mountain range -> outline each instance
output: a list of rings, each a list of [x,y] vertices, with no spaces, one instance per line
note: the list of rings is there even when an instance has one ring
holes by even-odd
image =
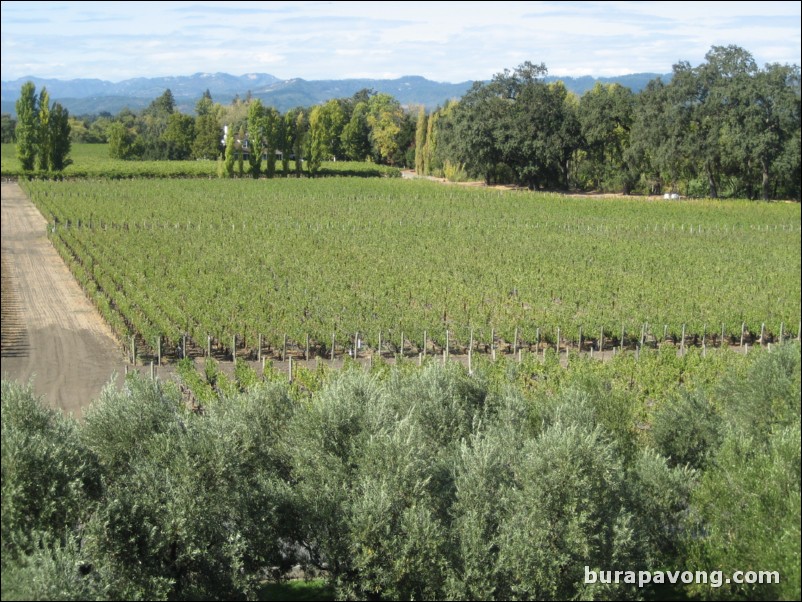
[[[472,82],[451,83],[437,82],[418,76],[407,76],[395,79],[306,80],[298,78],[283,80],[269,74],[253,73],[237,76],[224,73],[197,73],[189,76],[137,78],[114,82],[97,79],[78,79],[66,80],[26,77],[11,81],[3,81],[0,97],[3,113],[15,114],[15,103],[22,85],[27,81],[32,81],[38,90],[46,86],[52,100],[60,102],[74,115],[95,114],[103,112],[114,114],[127,107],[133,110],[142,109],[169,87],[181,112],[192,113],[196,102],[208,89],[216,102],[228,103],[237,96],[245,98],[248,94],[281,111],[300,106],[312,106],[332,98],[347,97],[364,88],[390,94],[399,100],[402,105],[422,105],[432,109],[448,100],[461,97],[470,87]],[[562,80],[569,90],[579,95],[592,88],[596,82],[621,84],[638,93],[652,78],[669,76],[651,73],[641,73],[610,77],[570,77],[548,76],[545,81]]]

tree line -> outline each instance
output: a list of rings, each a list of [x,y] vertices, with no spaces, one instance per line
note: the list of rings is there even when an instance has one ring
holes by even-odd
[[[495,75],[489,83],[476,83],[459,102],[448,104],[429,115],[419,112],[416,130],[416,170],[421,174],[451,177],[480,177],[489,182],[511,182],[532,188],[592,190],[657,194],[668,191],[692,196],[800,199],[800,68],[796,65],[769,64],[760,70],[751,54],[736,46],[714,46],[697,68],[684,61],[674,65],[671,81],[653,80],[638,94],[617,84],[599,84],[579,98],[569,93],[561,82],[545,84],[546,66],[527,63]]]
[[[195,106],[195,117],[177,112],[172,92],[168,89],[139,114],[124,110],[108,125],[107,138],[113,159],[221,159],[224,163],[224,174],[230,176],[249,174],[254,177],[275,175],[278,163],[286,175],[290,173],[290,160],[294,159],[298,174],[303,164],[313,176],[324,160],[372,161],[389,165],[406,166],[414,156],[413,137],[414,123],[408,112],[390,95],[363,90],[348,98],[333,99],[312,108],[297,108],[282,114],[255,98],[236,99],[229,105],[215,104],[208,90]]]
[[[617,84],[598,84],[579,98],[559,82],[545,83],[546,66],[529,62],[495,75],[490,82],[478,82],[462,97],[427,114],[422,107],[404,107],[392,96],[365,90],[309,108],[297,108],[282,114],[248,95],[226,104],[214,103],[208,90],[196,104],[194,116],[178,112],[170,89],[137,114],[127,109],[114,116],[107,114],[68,121],[74,140],[108,142],[113,159],[220,159],[220,175],[274,176],[279,162],[285,175],[290,173],[290,159],[296,159],[294,172],[316,174],[323,160],[369,161],[414,169],[421,175],[455,179],[482,178],[488,183],[509,183],[540,189],[655,194],[674,192],[690,196],[800,199],[800,66],[769,64],[760,69],[749,52],[734,45],[712,47],[698,68],[683,61],[674,65],[670,80],[654,79],[639,94]],[[17,136],[28,146],[30,126],[17,119]],[[4,141],[14,121],[4,115]]]

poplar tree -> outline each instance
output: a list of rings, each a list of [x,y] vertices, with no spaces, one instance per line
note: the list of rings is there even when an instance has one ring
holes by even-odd
[[[260,176],[262,167],[262,157],[264,150],[264,123],[265,109],[260,100],[256,99],[250,103],[248,113],[248,133],[250,146],[249,163],[252,177],[257,180]]]
[[[295,126],[295,114],[291,111],[284,114],[280,127],[280,138],[279,145],[282,155],[282,171],[284,176],[287,177],[290,175],[290,168],[289,164],[291,155],[293,151],[293,147]]]
[[[430,116],[427,123],[426,134],[423,152],[423,173],[426,175],[431,175],[433,170],[433,159],[436,148],[436,125],[439,115],[439,111],[435,111]]]
[[[325,140],[326,134],[323,116],[323,110],[321,106],[315,106],[312,110],[309,117],[309,141],[308,164],[308,168],[310,176],[315,176],[319,170],[326,150]]]
[[[244,150],[243,145],[245,138],[245,131],[244,126],[241,126],[239,132],[239,141],[235,144],[237,144],[237,152],[238,150],[237,161],[238,173],[239,177],[244,177]]]
[[[35,85],[29,81],[22,85],[19,98],[16,102],[17,123],[15,128],[16,142],[16,154],[23,170],[28,171],[33,170],[37,151],[39,130],[38,125],[38,112]]]
[[[69,112],[59,103],[54,103],[50,113],[50,140],[49,157],[48,162],[52,170],[57,171],[61,171],[72,162],[68,157],[71,147],[71,127],[69,121]]]
[[[266,107],[262,121],[263,150],[266,155],[266,162],[265,171],[268,178],[274,178],[276,169],[276,150],[282,145],[283,127],[283,122],[280,114],[274,107]]]
[[[234,175],[234,169],[236,157],[235,156],[235,143],[232,126],[228,126],[226,130],[225,157],[225,176],[232,179]]]
[[[424,107],[421,105],[418,114],[416,129],[415,150],[415,170],[418,175],[424,175],[425,171],[425,167],[424,163],[427,127],[427,120]]]
[[[302,173],[307,130],[308,125],[305,113],[301,110],[298,110],[295,120],[293,152],[295,156],[295,169],[297,177],[301,177]]]
[[[49,94],[45,88],[42,88],[38,101],[38,118],[37,122],[38,134],[38,144],[37,153],[39,170],[45,172],[50,170],[50,151],[52,143],[52,133],[50,130],[50,107]]]

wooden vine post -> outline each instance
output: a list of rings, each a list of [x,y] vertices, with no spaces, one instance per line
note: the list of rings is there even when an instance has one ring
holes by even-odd
[[[470,333],[468,351],[468,368],[469,376],[473,374],[472,364],[473,342],[473,330],[471,327]]]

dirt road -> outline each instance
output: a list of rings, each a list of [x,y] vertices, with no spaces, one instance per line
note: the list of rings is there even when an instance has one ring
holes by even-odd
[[[2,194],[2,351],[0,369],[3,377],[23,382],[33,378],[34,389],[49,404],[80,416],[82,408],[94,400],[116,370],[119,381],[124,370],[124,357],[121,349],[96,310],[88,300],[46,237],[46,221],[16,183],[4,182],[0,185]]]

